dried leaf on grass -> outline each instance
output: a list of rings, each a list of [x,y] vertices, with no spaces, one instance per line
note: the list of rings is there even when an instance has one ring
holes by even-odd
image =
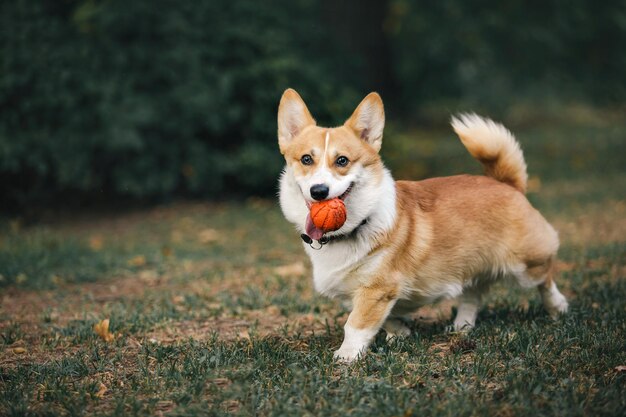
[[[614,368],[615,371],[620,372],[626,372],[626,365],[619,365]]]
[[[104,242],[102,236],[98,235],[94,235],[89,238],[89,247],[94,251],[99,251],[103,248],[103,244]]]
[[[26,353],[26,349],[23,347],[16,347],[12,349],[14,354],[22,354]]]
[[[128,265],[137,267],[139,266],[143,266],[146,264],[146,260],[145,256],[141,255],[138,255],[128,260]]]
[[[103,383],[100,383],[98,392],[95,393],[95,397],[99,398],[103,398],[108,389]]]
[[[109,342],[113,341],[115,339],[115,335],[109,331],[109,319],[105,319],[95,324],[93,328],[95,333],[103,339],[104,341]]]
[[[167,246],[163,246],[161,249],[161,252],[162,256],[166,257],[170,257],[173,253],[173,251],[171,247]]]

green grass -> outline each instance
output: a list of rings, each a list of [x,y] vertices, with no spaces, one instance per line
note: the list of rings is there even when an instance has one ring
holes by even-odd
[[[535,182],[529,198],[561,232],[559,285],[571,301],[571,312],[556,322],[545,316],[536,293],[497,287],[481,309],[477,328],[466,336],[445,333],[454,304],[448,303],[416,313],[411,337],[387,344],[380,333],[366,358],[350,367],[333,362],[332,353],[341,343],[346,312],[336,303],[313,293],[308,264],[298,238],[273,201],[253,200],[244,203],[212,204],[184,203],[106,217],[66,218],[27,227],[9,218],[0,227],[0,415],[232,415],[519,416],[622,416],[626,411],[626,373],[616,367],[626,365],[626,202],[626,128],[600,125],[518,131]],[[392,133],[386,140],[385,158],[398,178],[478,171],[478,167],[449,132]],[[107,343],[93,331],[93,325],[108,317],[115,339]]]

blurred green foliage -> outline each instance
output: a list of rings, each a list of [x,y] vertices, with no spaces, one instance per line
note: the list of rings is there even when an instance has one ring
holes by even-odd
[[[314,104],[318,115],[325,117],[350,111],[344,104],[357,99],[339,80],[350,67],[350,61],[331,69],[332,58],[339,55],[317,21],[313,1],[275,1],[272,7],[253,0],[197,2],[147,1],[6,1],[2,7],[2,75],[0,79],[0,193],[21,204],[74,191],[145,197],[179,193],[217,197],[225,193],[272,193],[281,165],[281,156],[276,150],[276,110],[280,92],[290,86],[296,87]]]
[[[395,54],[394,70],[402,88],[401,93],[405,108],[413,109],[425,103],[442,102],[455,109],[460,99],[465,106],[477,106],[490,112],[502,114],[504,106],[527,100],[537,103],[547,99],[587,101],[594,105],[621,104],[626,103],[626,55],[623,50],[626,39],[626,2],[619,0],[596,2],[588,0],[561,1],[485,0],[468,2],[460,0],[425,1],[393,0],[385,23]]]
[[[426,114],[429,105],[438,105],[450,112],[450,103],[467,104],[496,113],[523,97],[555,96],[607,104],[624,103],[626,58],[626,8],[623,1],[590,2],[486,1],[468,3],[460,0],[433,2],[386,1],[274,0],[269,2],[217,0],[201,2],[94,0],[17,0],[0,4],[0,193],[5,208],[87,197],[165,198],[177,195],[215,197],[273,193],[282,162],[276,147],[276,110],[281,91],[292,86],[302,94],[320,124],[340,124],[367,91],[381,89],[391,114],[409,118]]]

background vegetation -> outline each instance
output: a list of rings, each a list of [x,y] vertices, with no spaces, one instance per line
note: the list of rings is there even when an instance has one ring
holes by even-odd
[[[199,2],[162,0],[17,0],[0,2],[0,213],[0,248],[0,416],[92,415],[393,416],[624,416],[626,408],[626,239],[626,52],[626,5],[625,1],[448,0],[432,1],[382,0],[215,0]],[[420,309],[413,317],[411,337],[386,344],[382,331],[365,359],[347,367],[334,362],[331,354],[341,343],[347,312],[337,303],[313,293],[310,268],[299,239],[279,211],[274,194],[282,162],[276,146],[276,106],[285,87],[297,88],[321,124],[340,124],[369,90],[382,92],[389,119],[382,154],[396,178],[413,179],[481,170],[446,125],[451,112],[473,109],[504,121],[519,138],[529,166],[529,199],[558,230],[562,243],[556,281],[570,302],[570,313],[555,322],[545,316],[537,293],[497,286],[480,310],[477,329],[466,335],[445,333],[455,308],[452,300]],[[128,201],[155,203],[139,207]],[[34,207],[37,217],[24,214]]]
[[[399,124],[442,124],[452,111],[472,108],[513,123],[526,123],[538,115],[560,114],[562,104],[578,103],[622,109],[626,95],[626,53],[626,6],[622,0],[550,2],[513,0],[469,2],[454,0],[415,2],[404,0],[372,1],[252,0],[195,2],[98,0],[17,0],[0,4],[0,192],[3,210],[70,201],[100,201],[127,197],[162,200],[177,196],[223,197],[273,194],[281,160],[275,145],[275,112],[281,92],[290,85],[300,91],[318,119],[323,124],[341,123],[367,91],[378,90],[384,95],[389,117]]]

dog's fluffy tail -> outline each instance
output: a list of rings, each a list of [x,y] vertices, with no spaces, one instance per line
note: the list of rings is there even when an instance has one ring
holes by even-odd
[[[521,148],[510,131],[500,124],[496,123],[489,119],[481,117],[475,114],[461,114],[452,118],[451,125],[471,155],[482,163],[485,169],[485,174],[497,180],[509,184],[525,194],[527,186],[527,168]]]

